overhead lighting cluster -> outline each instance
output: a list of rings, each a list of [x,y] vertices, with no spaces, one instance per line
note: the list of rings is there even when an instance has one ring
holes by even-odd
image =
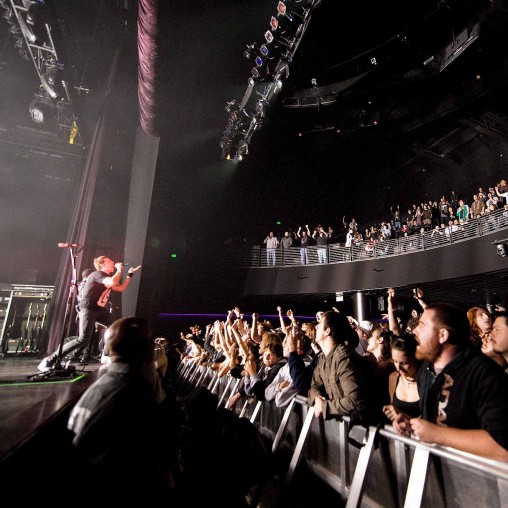
[[[275,12],[271,17],[269,26],[264,35],[264,39],[261,43],[255,42],[247,46],[243,53],[244,57],[253,65],[247,88],[241,101],[234,100],[227,102],[226,110],[229,115],[228,122],[220,143],[222,158],[228,160],[241,161],[248,152],[248,148],[253,134],[262,127],[270,107],[283,86],[283,79],[287,79],[289,75],[289,67],[310,21],[313,9],[321,4],[321,0],[287,0],[278,1]]]
[[[4,9],[0,16],[10,24],[9,32],[15,40],[15,44],[21,57],[33,62],[40,82],[39,90],[35,93],[29,108],[30,114],[35,123],[44,123],[48,118],[48,113],[53,112],[51,116],[55,116],[60,127],[71,132],[77,121],[72,112],[67,82],[63,76],[64,66],[63,62],[59,59],[52,35],[53,28],[57,22],[57,17],[53,7],[49,0],[0,0],[0,7]]]

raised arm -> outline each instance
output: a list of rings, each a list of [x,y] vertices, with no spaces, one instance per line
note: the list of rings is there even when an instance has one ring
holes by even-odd
[[[418,302],[424,311],[427,306],[427,303],[423,300],[424,294],[423,290],[419,288],[415,288],[413,291],[414,295],[414,297]]]
[[[389,328],[392,333],[398,336],[400,336],[401,331],[397,321],[394,307],[395,291],[393,288],[389,288],[387,292],[387,315],[389,324]]]
[[[248,356],[248,349],[244,339],[238,328],[237,322],[235,322],[231,328],[231,333],[235,340],[240,352],[242,357],[245,358]]]
[[[123,268],[123,263],[116,263],[115,266],[117,271],[112,277],[108,277],[104,279],[103,284],[109,287],[116,292],[122,292],[126,290],[129,285],[133,276],[133,274],[141,268],[141,264],[136,267],[130,267],[128,273],[123,282],[120,285],[119,282],[121,280]]]
[[[252,316],[251,337],[251,338],[256,344],[260,343],[262,338],[258,333],[258,313],[253,313]]]
[[[277,306],[277,310],[278,312],[281,329],[284,332],[286,332],[286,327],[283,316],[281,306]]]

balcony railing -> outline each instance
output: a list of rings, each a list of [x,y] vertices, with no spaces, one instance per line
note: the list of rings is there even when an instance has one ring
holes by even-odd
[[[342,243],[333,243],[326,246],[325,264],[345,263],[385,257],[404,255],[425,250],[443,247],[487,234],[508,227],[508,208],[504,208],[477,218],[471,219],[453,229],[448,226],[444,228],[429,230],[422,234],[418,233],[406,236],[379,241],[375,245],[366,240],[347,248]],[[253,246],[242,250],[232,248],[229,255],[224,258],[230,266],[253,267],[286,267],[303,266],[300,247],[280,248],[275,249],[275,264],[269,264],[266,247]],[[317,245],[307,247],[308,265],[315,265],[320,264]]]

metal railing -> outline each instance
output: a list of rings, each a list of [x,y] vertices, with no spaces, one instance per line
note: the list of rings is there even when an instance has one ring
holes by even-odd
[[[396,434],[391,425],[372,427],[351,426],[348,416],[338,420],[315,419],[313,407],[308,407],[305,397],[295,396],[286,408],[278,408],[271,402],[255,401],[238,409],[239,414],[254,423],[263,435],[271,440],[273,454],[286,449],[290,456],[284,471],[279,477],[281,495],[294,489],[295,474],[299,468],[305,468],[332,488],[346,501],[346,508],[366,507],[405,508],[431,507],[436,508],[462,507],[487,508],[502,508],[508,506],[508,464],[487,459],[446,447],[425,444],[417,440]],[[180,369],[180,385],[185,384],[188,390],[198,385],[208,367],[187,365]],[[223,392],[218,406],[224,407],[228,396],[234,392],[227,377],[219,378],[211,370],[208,390],[213,384],[217,394]],[[270,499],[261,498],[259,508],[271,508]]]
[[[477,218],[471,219],[464,223],[452,228],[448,226],[443,228],[428,230],[421,234],[419,233],[379,241],[374,245],[365,240],[350,247],[340,243],[327,244],[326,250],[326,264],[333,263],[342,263],[408,254],[420,251],[443,247],[459,242],[482,236],[508,227],[508,208],[503,208]],[[287,267],[303,265],[300,247],[280,248],[275,249],[275,264],[270,263],[266,248],[259,246],[252,246],[251,249],[231,249],[225,257],[229,265],[245,267]],[[308,265],[320,264],[317,245],[307,246]]]

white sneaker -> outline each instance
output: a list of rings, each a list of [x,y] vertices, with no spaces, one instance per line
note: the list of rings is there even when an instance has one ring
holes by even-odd
[[[43,359],[38,366],[38,370],[42,372],[46,372],[50,370],[51,370],[53,361],[52,363],[49,358],[50,357],[47,357]]]

